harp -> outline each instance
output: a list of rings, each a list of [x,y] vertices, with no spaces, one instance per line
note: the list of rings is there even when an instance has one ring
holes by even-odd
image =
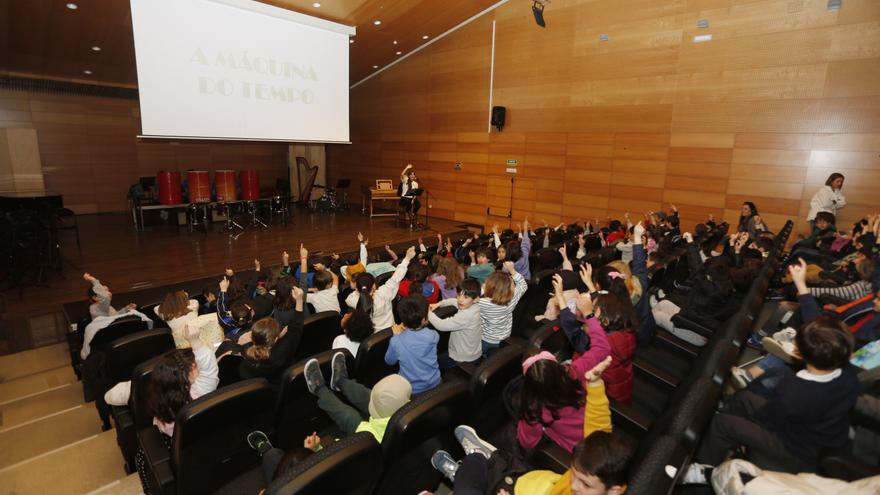
[[[296,167],[298,187],[299,187],[298,203],[305,206],[309,205],[311,198],[312,189],[315,187],[324,188],[322,186],[314,184],[318,171],[318,166],[311,167],[306,157],[296,156]]]

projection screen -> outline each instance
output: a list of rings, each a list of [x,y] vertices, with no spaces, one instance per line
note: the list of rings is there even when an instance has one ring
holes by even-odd
[[[349,37],[355,33],[354,28],[248,0],[131,0],[131,5],[143,137],[214,139],[269,140],[295,142],[349,143]]]

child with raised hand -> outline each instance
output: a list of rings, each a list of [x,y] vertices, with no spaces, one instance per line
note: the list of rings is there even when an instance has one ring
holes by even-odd
[[[491,262],[490,264],[490,257],[488,249],[484,248],[480,248],[475,251],[473,250],[468,252],[471,262],[470,266],[466,269],[466,276],[477,279],[482,285],[486,282],[490,275],[495,272],[495,268]]]
[[[481,337],[480,310],[478,302],[480,298],[481,288],[479,282],[474,279],[465,279],[460,282],[457,297],[443,300],[436,304],[430,306],[428,317],[429,322],[436,330],[451,332],[448,347],[448,354],[443,355],[438,358],[441,371],[453,368],[458,363],[469,363],[478,360],[482,354]],[[437,307],[455,306],[458,310],[455,315],[448,318],[441,318],[432,311]]]
[[[700,464],[692,464],[683,478],[684,483],[705,483],[708,475],[707,469],[724,461],[729,451],[740,446],[747,447],[750,459],[759,454],[760,458],[774,463],[773,468],[789,472],[814,471],[817,467],[819,455],[823,449],[843,446],[848,442],[849,415],[858,397],[858,379],[855,370],[849,363],[853,347],[853,338],[845,324],[829,317],[820,316],[808,321],[797,333],[795,342],[806,368],[798,372],[786,374],[770,392],[769,397],[764,397],[747,390],[737,392],[714,419],[696,458]],[[806,263],[790,266],[790,272],[797,283],[800,301],[808,306],[805,318],[812,313],[819,316],[818,306],[810,310],[809,306],[815,306],[803,280]]]
[[[437,355],[437,344],[439,340],[439,335],[435,330],[427,328],[428,304],[424,297],[416,294],[402,299],[396,307],[402,323],[392,327],[393,335],[385,355],[385,362],[389,365],[400,364],[400,375],[407,379],[412,385],[412,393],[417,394],[431,389],[439,385],[441,381]]]
[[[162,356],[150,375],[149,380],[146,404],[147,411],[153,416],[153,424],[158,427],[164,444],[170,449],[177,413],[189,402],[215,390],[219,382],[219,369],[213,351],[204,344],[199,337],[199,327],[186,325],[183,336],[190,342],[191,349],[177,349]],[[140,448],[135,457],[135,461],[145,493],[151,493],[149,487],[145,469],[146,461],[144,451]],[[130,382],[123,382],[128,384],[127,388],[130,392]]]
[[[579,294],[573,304],[567,302],[564,293],[561,276],[557,273],[553,278],[554,296],[559,306],[563,308],[560,313],[560,324],[574,351],[569,368],[569,373],[572,378],[579,380],[584,376],[584,372],[593,368],[610,354],[611,350],[607,336],[595,312],[591,295],[586,293]]]
[[[620,437],[612,434],[611,413],[603,382],[601,377],[613,360],[609,357],[583,375],[586,386],[587,402],[584,412],[582,437],[574,448],[571,463],[568,470],[562,475],[548,470],[529,471],[516,479],[503,475],[508,473],[506,457],[498,452],[496,448],[478,437],[473,429],[463,425],[456,428],[455,435],[461,444],[466,455],[459,464],[445,451],[437,451],[432,457],[431,464],[454,483],[454,492],[463,494],[548,495],[554,494],[595,495],[621,495],[625,492],[629,461],[633,453],[633,447]]]
[[[375,278],[367,273],[358,273],[354,280],[355,290],[346,299],[346,304],[353,309],[360,309],[366,312],[371,316],[375,329],[379,331],[390,328],[394,323],[392,303],[398,291],[399,285],[406,274],[409,264],[416,255],[415,247],[410,247],[390,278],[379,288],[375,283]]]
[[[512,334],[513,319],[512,314],[515,307],[527,289],[527,282],[520,273],[516,271],[514,263],[506,260],[503,271],[495,272],[489,276],[483,288],[483,296],[479,299],[480,315],[482,330],[482,341],[483,357],[487,356],[491,351],[499,347],[501,341],[508,338]]]

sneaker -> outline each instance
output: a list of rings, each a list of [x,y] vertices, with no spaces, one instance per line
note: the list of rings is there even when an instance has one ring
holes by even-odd
[[[786,342],[791,343],[795,341],[796,335],[796,330],[790,327],[787,327],[782,330],[776,332],[772,335],[773,339],[774,339],[782,343]]]
[[[708,468],[713,468],[710,465],[697,463],[690,463],[687,467],[685,472],[679,480],[678,484],[708,484],[708,480],[706,474]],[[671,465],[665,465],[665,471],[668,476],[674,479],[678,472],[677,468]]]
[[[322,387],[326,386],[326,384],[317,359],[310,359],[306,364],[304,368],[304,375],[307,387],[310,393],[317,395],[317,391]]]
[[[765,337],[762,341],[762,345],[767,352],[781,359],[788,364],[795,364],[799,363],[803,360],[798,354],[795,345],[791,342],[781,342],[773,338]]]
[[[448,479],[454,482],[454,478],[459,466],[459,465],[452,457],[449,453],[443,450],[438,450],[431,456],[431,463],[433,467],[439,471]]]
[[[762,345],[761,341],[762,337],[760,337],[754,333],[750,333],[746,341],[746,345],[759,350],[762,349]]]
[[[745,389],[748,385],[753,379],[746,370],[738,367],[731,367],[731,382],[734,388],[738,390]]]
[[[270,450],[272,446],[266,434],[258,430],[249,433],[247,436],[247,441],[250,447],[258,452],[262,456],[266,451]]]
[[[350,377],[348,375],[345,354],[341,352],[338,352],[333,355],[331,362],[331,370],[330,389],[341,393],[341,389],[339,385],[342,380],[346,380]]]
[[[463,449],[466,454],[478,453],[483,455],[487,460],[491,455],[496,450],[496,447],[482,439],[478,436],[474,429],[466,425],[460,425],[455,428],[454,433],[455,437],[461,444]]]

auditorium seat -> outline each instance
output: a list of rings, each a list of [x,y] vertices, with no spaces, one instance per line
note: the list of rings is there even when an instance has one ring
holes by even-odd
[[[105,371],[108,390],[118,383],[131,380],[135,368],[140,364],[175,348],[170,329],[164,328],[141,331],[111,342],[106,349]],[[129,406],[107,406],[114,420],[117,443],[123,455],[125,471],[129,473],[135,471],[134,460],[134,455],[137,449],[136,430],[134,424],[133,412]],[[96,399],[96,405],[103,402],[103,396]]]
[[[208,494],[214,492],[240,475],[260,465],[260,456],[248,444],[246,438],[248,433],[255,430],[271,433],[271,418],[274,401],[274,393],[265,378],[242,381],[207,394],[187,404],[178,412],[170,453],[163,445],[159,431],[155,426],[138,432],[139,443],[146,456],[146,476],[156,493],[167,494]]]
[[[464,455],[453,433],[455,426],[467,423],[471,412],[471,394],[465,381],[452,381],[417,396],[395,413],[389,421],[382,444],[385,471],[377,493],[381,495],[391,495],[416,492],[421,488],[431,488],[437,486],[443,476],[430,465],[430,457],[438,449],[445,449],[458,459]]]
[[[294,355],[289,359],[288,364],[292,364],[300,361],[311,355],[319,353],[331,348],[334,338],[343,333],[341,326],[341,315],[336,311],[325,311],[318,313],[309,315],[304,322],[302,339]]]
[[[219,383],[218,388],[233,384],[241,380],[241,375],[239,371],[240,366],[244,359],[242,356],[229,354],[218,360],[219,375]]]
[[[666,495],[673,492],[678,478],[684,473],[685,469],[691,461],[690,455],[677,439],[669,435],[665,435],[652,442],[643,453],[637,453],[633,461],[630,471],[626,493],[628,495]],[[676,468],[678,476],[674,479],[667,475],[665,469],[667,465]]]
[[[111,342],[136,332],[148,329],[148,324],[136,315],[129,315],[115,320],[108,326],[96,332],[90,343],[90,354],[102,350]]]
[[[290,471],[272,482],[265,491],[265,495],[329,494],[338,495],[370,495],[382,473],[383,464],[380,446],[371,433],[361,432],[340,439],[326,446],[322,450],[300,462]]]
[[[365,386],[371,387],[382,378],[390,374],[398,373],[398,365],[389,366],[385,362],[384,357],[389,345],[393,333],[389,328],[375,333],[362,341],[359,347],[352,375],[358,377],[358,381]]]
[[[326,351],[309,357],[291,366],[282,374],[277,403],[274,410],[274,421],[276,429],[275,444],[278,448],[287,449],[302,445],[303,439],[311,433],[320,431],[333,424],[332,420],[317,406],[317,398],[308,391],[303,373],[306,362],[312,358],[317,359],[325,379],[329,380],[331,376],[331,357],[339,351],[346,355],[346,363],[349,370],[354,370],[354,359],[347,349],[337,349]],[[357,379],[357,375],[350,373],[351,378]]]
[[[474,411],[469,424],[485,438],[490,438],[499,427],[503,426],[506,413],[502,398],[502,393],[506,385],[512,380],[522,374],[522,357],[524,346],[520,343],[511,343],[498,349],[475,369],[469,380],[470,393],[473,401],[471,407]]]

